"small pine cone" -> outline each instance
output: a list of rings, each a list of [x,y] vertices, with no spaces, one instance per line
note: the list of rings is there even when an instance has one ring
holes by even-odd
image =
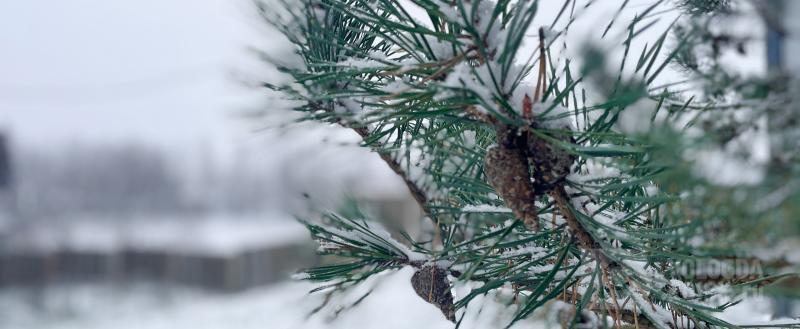
[[[450,290],[450,283],[447,277],[447,271],[444,269],[431,264],[426,264],[415,272],[411,279],[412,286],[418,295],[427,302],[438,307],[449,321],[455,322],[455,311],[453,301],[453,296]]]
[[[528,229],[534,231],[539,231],[538,212],[534,203],[536,194],[530,178],[528,159],[520,150],[509,148],[501,145],[488,150],[484,164],[484,173],[489,183],[496,191],[499,196],[505,200],[506,204],[513,212],[516,217],[522,220]]]

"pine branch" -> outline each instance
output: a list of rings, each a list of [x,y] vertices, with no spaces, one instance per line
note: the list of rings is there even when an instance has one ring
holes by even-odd
[[[565,15],[564,31],[539,30],[539,46],[534,54],[521,54],[521,45],[536,18],[537,1],[411,0],[425,15],[410,15],[404,2],[393,0],[284,0],[290,19],[273,23],[290,38],[303,62],[301,66],[278,66],[294,78],[294,84],[271,86],[303,104],[295,108],[308,120],[339,124],[354,131],[404,182],[411,195],[434,223],[442,245],[432,253],[431,242],[409,242],[424,255],[412,257],[395,241],[375,235],[376,227],[338,219],[331,222],[358,231],[357,237],[315,225],[308,228],[336,255],[348,258],[348,263],[308,270],[316,281],[335,281],[341,290],[377,272],[410,265],[417,269],[411,284],[419,296],[440,309],[449,320],[475,297],[511,283],[517,294],[527,298],[514,313],[514,322],[524,318],[548,300],[559,298],[576,306],[570,322],[585,311],[611,315],[617,328],[624,321],[642,327],[662,328],[683,326],[732,327],[711,315],[727,306],[711,307],[700,302],[713,292],[695,292],[687,285],[701,280],[682,278],[675,268],[684,260],[713,259],[735,254],[733,245],[716,254],[693,243],[698,238],[722,238],[730,228],[720,217],[755,213],[742,202],[733,206],[722,200],[732,200],[736,189],[716,189],[698,180],[683,155],[708,142],[683,137],[685,125],[709,125],[719,133],[711,138],[726,143],[749,130],[751,126],[715,127],[710,112],[740,110],[757,101],[726,102],[721,96],[702,100],[682,99],[679,91],[669,90],[684,83],[651,85],[673,62],[690,67],[699,60],[691,50],[709,36],[674,22],[631,63],[634,40],[655,24],[667,1],[656,1],[627,23],[618,39],[624,48],[618,72],[606,72],[608,54],[617,51],[590,44],[580,72],[573,71],[569,60],[553,61],[549,48],[582,13],[566,0],[551,28]],[[617,121],[648,99],[655,102],[646,124],[655,125],[657,118],[667,116],[666,123],[651,132],[636,134],[624,131]],[[456,302],[449,293],[449,275],[484,283]],[[727,1],[701,8],[700,1],[681,1],[694,20],[709,11],[727,9]],[[707,80],[737,81],[714,66],[713,73],[691,68]],[[613,38],[612,28],[628,5],[626,0],[603,32],[602,38]],[[747,278],[753,286],[780,278],[758,275]],[[718,95],[751,85],[737,82],[733,88],[709,88]],[[667,51],[666,41],[671,34],[676,36],[678,46]],[[526,83],[531,72],[536,74],[534,87]],[[625,69],[634,67],[636,72],[630,77]],[[708,195],[691,195],[708,188]]]

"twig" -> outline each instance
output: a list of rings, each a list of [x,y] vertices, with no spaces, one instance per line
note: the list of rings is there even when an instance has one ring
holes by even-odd
[[[613,262],[601,251],[599,245],[578,220],[569,205],[569,197],[564,187],[560,185],[550,191],[550,196],[554,199],[556,204],[570,229],[577,239],[582,248],[588,252],[592,253],[599,262],[604,271],[608,271],[617,264]]]

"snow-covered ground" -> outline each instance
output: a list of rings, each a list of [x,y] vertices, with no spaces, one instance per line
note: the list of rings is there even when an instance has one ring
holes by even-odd
[[[189,329],[255,328],[262,329],[347,329],[370,328],[392,329],[397,328],[436,329],[453,328],[453,324],[445,320],[437,308],[426,303],[416,296],[408,282],[413,272],[409,267],[365,283],[361,290],[336,302],[354,301],[370,287],[374,289],[364,302],[336,314],[339,309],[331,306],[309,318],[309,313],[323,301],[323,294],[307,295],[312,285],[300,282],[287,282],[274,286],[237,294],[213,294],[183,288],[136,284],[126,287],[115,287],[99,285],[63,286],[35,290],[11,289],[0,290],[0,328],[27,329],[49,328],[58,329]],[[727,320],[739,323],[754,323],[769,320],[769,300],[754,297],[730,309],[723,315]],[[473,308],[464,321],[463,328],[502,328],[507,322],[508,311],[486,304],[479,308]],[[529,321],[516,327],[533,328],[560,328],[550,318],[546,307]]]
[[[256,328],[260,329],[321,328],[340,329],[367,328],[380,328],[385,329],[414,327],[419,329],[436,328],[452,328],[451,324],[440,315],[439,310],[418,298],[408,283],[411,273],[409,269],[384,277],[368,300],[352,310],[342,312],[335,320],[332,316],[333,308],[309,318],[307,314],[322,302],[322,295],[306,295],[312,286],[308,283],[292,282],[238,294],[212,294],[181,288],[146,285],[133,285],[129,287],[89,286],[56,287],[35,291],[16,289],[0,290],[0,328],[26,329],[30,328],[89,329],[93,328],[114,329],[168,329]]]

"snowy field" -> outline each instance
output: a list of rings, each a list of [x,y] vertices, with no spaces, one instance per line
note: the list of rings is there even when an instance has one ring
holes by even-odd
[[[368,300],[352,310],[342,312],[335,320],[332,315],[335,309],[326,309],[324,313],[308,318],[308,313],[322,302],[322,295],[307,296],[307,292],[312,286],[306,283],[293,282],[237,294],[224,295],[205,293],[194,290],[146,285],[136,285],[126,288],[102,286],[81,286],[52,288],[38,291],[0,290],[0,328],[44,328],[165,329],[188,328],[197,329],[236,328],[240,329],[341,328],[408,328],[411,322],[418,328],[451,328],[450,324],[440,314],[438,310],[419,299],[407,283],[411,275],[409,269],[389,276],[382,280]]]
[[[309,313],[322,302],[323,296],[305,294],[312,286],[306,283],[290,282],[242,293],[225,295],[206,293],[188,289],[140,284],[122,288],[98,285],[64,286],[35,291],[15,289],[0,290],[0,329],[29,329],[47,328],[60,329],[182,329],[229,329],[292,329],[297,328],[316,329],[395,328],[436,329],[453,328],[452,324],[445,320],[436,308],[419,299],[408,283],[413,271],[407,268],[365,284],[375,289],[364,302],[336,314],[340,309],[329,307],[311,317]],[[733,322],[750,324],[769,320],[769,300],[756,298],[742,303],[726,312],[724,318]],[[464,320],[463,328],[503,328],[509,313],[486,302],[478,313],[475,307]],[[546,307],[527,322],[514,328],[560,328],[552,319],[551,310]],[[357,291],[340,301],[353,301],[362,295]]]

